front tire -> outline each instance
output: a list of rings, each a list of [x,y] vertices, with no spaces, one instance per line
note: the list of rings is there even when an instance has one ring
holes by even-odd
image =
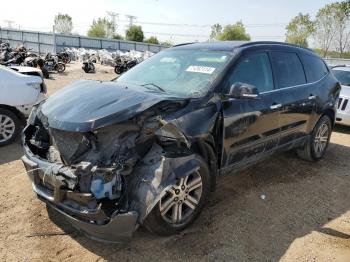
[[[327,148],[329,144],[330,138],[332,131],[332,122],[329,116],[324,115],[317,123],[311,134],[309,139],[306,143],[303,148],[298,149],[297,152],[298,156],[303,159],[309,161],[317,161],[323,158]]]
[[[0,147],[3,146],[7,145],[14,141],[17,137],[19,133],[20,129],[21,123],[18,117],[12,111],[5,109],[0,109]]]
[[[196,160],[200,167],[198,171],[183,178],[179,178],[176,183],[166,193],[146,218],[143,225],[151,232],[155,234],[164,236],[173,234],[182,231],[192,223],[198,216],[202,210],[208,199],[210,192],[211,185],[210,184],[210,174],[208,166],[200,156],[196,155]]]
[[[120,66],[115,66],[114,70],[116,74],[120,75],[120,73],[121,75],[123,71],[122,70]]]

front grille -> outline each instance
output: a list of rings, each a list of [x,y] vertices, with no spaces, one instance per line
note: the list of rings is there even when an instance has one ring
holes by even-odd
[[[349,99],[347,98],[339,98],[338,109],[342,111],[345,111],[347,108],[348,103]]]

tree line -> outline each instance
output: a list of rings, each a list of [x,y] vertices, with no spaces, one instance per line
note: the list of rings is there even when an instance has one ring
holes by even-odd
[[[314,20],[312,20],[309,14],[304,14],[300,13],[290,21],[286,28],[286,42],[308,47],[310,40],[313,41],[317,51],[324,57],[330,56],[349,57],[350,45],[349,39],[350,35],[350,1],[341,1],[327,4],[318,11]]]
[[[310,40],[313,44],[315,50],[323,56],[339,57],[350,58],[350,0],[345,0],[327,4],[323,7],[319,9],[314,19],[307,13],[306,14],[300,13],[291,20],[286,27],[286,42],[303,46],[308,48]],[[141,26],[133,25],[128,28],[123,36],[116,32],[117,25],[108,19],[104,17],[93,21],[87,33],[88,36],[93,37],[119,39],[123,39],[131,41],[144,42],[154,44],[162,44],[168,46],[173,45],[169,41],[161,43],[156,36],[151,36],[146,40]],[[234,40],[252,40],[241,20],[235,23],[223,26],[218,23],[212,25],[209,42],[217,40],[223,41]],[[57,33],[72,34],[73,25],[72,18],[66,14],[57,14],[54,20]]]
[[[149,43],[152,44],[161,44],[166,46],[170,46],[172,44],[168,41],[164,42],[159,41],[156,36],[152,36],[146,39],[143,31],[141,26],[133,25],[128,28],[125,32],[125,36],[120,35],[116,31],[117,25],[105,17],[101,17],[103,18],[94,19],[91,24],[87,34],[90,37],[106,38],[124,40]],[[54,21],[55,29],[57,33],[66,34],[72,34],[73,26],[72,17],[67,14],[60,14],[55,16]]]

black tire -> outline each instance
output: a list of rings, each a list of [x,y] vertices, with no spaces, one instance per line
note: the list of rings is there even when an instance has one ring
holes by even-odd
[[[44,78],[49,79],[50,77],[50,76],[49,72],[45,66],[44,68],[43,66],[42,71]]]
[[[191,214],[185,220],[180,223],[170,223],[163,218],[160,209],[160,200],[146,218],[143,224],[144,227],[152,233],[158,235],[165,236],[177,233],[183,230],[189,226],[198,216],[207,202],[210,194],[211,184],[211,179],[209,170],[208,166],[203,159],[198,155],[196,155],[196,159],[200,167],[199,174],[202,180],[202,192],[199,200],[197,205]]]
[[[308,140],[302,148],[297,149],[297,153],[300,158],[311,162],[317,161],[323,158],[326,151],[328,147],[331,134],[333,129],[332,122],[329,116],[325,115],[324,115],[317,123],[312,132],[309,139]],[[327,128],[327,135],[324,136],[327,137],[327,141],[325,143],[321,148],[316,145],[318,140],[318,134],[322,131],[321,128]]]
[[[122,73],[122,69],[118,66],[115,66],[114,70],[116,74],[120,75]]]
[[[59,62],[56,67],[57,68],[57,72],[59,73],[63,73],[65,71],[66,67],[64,63],[60,62]]]
[[[7,145],[11,143],[16,140],[20,131],[21,126],[21,122],[15,113],[7,109],[4,109],[0,108],[0,147],[3,146]],[[2,124],[2,120],[6,119],[4,117],[4,116],[10,119],[14,125],[14,130],[12,134],[11,134],[9,138],[6,138],[2,135],[1,134],[4,129],[4,127]],[[6,121],[5,125],[7,123]]]

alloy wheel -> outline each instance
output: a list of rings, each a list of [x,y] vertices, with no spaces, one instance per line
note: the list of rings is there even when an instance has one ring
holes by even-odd
[[[11,139],[15,132],[15,122],[10,117],[6,115],[0,114],[0,142],[4,142],[10,139]]]
[[[316,153],[320,154],[324,151],[327,146],[329,138],[329,128],[327,124],[325,123],[323,123],[318,130],[315,137],[314,142],[314,148],[316,152]]]
[[[182,224],[192,215],[196,208],[199,203],[202,193],[202,179],[199,172],[197,171],[183,178],[179,179],[176,184],[170,189],[166,193],[162,198],[159,204],[160,212],[163,219],[167,222],[173,224]]]

